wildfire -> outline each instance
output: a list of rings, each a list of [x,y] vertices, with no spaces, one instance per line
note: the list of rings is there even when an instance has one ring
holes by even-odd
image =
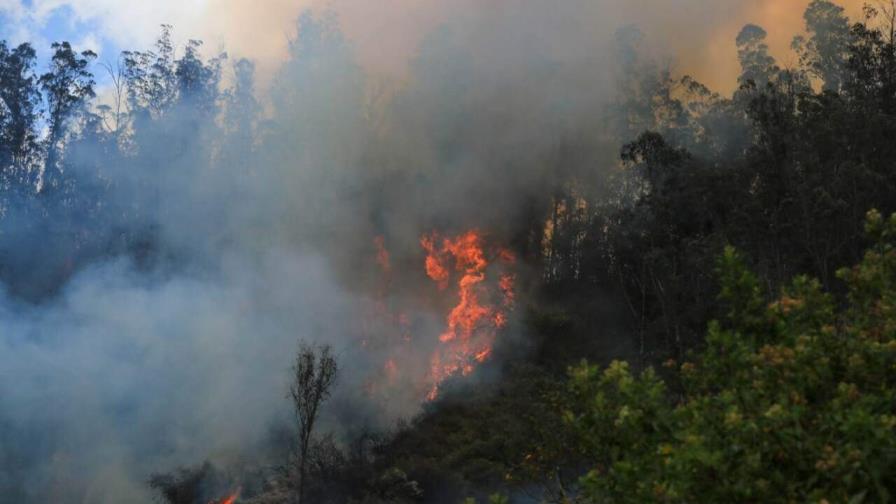
[[[360,344],[378,363],[365,383],[365,392],[369,395],[401,395],[405,391],[418,400],[422,394],[429,400],[435,399],[444,380],[455,375],[470,375],[477,366],[491,358],[498,331],[506,325],[514,303],[514,277],[508,269],[516,261],[513,253],[506,249],[486,246],[484,236],[474,230],[454,236],[443,236],[433,233],[420,237],[420,243],[425,253],[424,268],[426,275],[437,285],[439,302],[450,301],[443,330],[435,334],[418,334],[419,327],[408,314],[406,300],[391,297],[392,286],[401,285],[401,271],[393,268],[385,237],[379,236],[373,239],[374,259],[380,273],[375,278],[375,293],[366,311]],[[425,342],[423,348],[435,347],[429,357],[419,361],[420,342]]]
[[[216,501],[210,501],[209,504],[234,504],[238,498],[240,493],[238,488],[236,491],[220,500]]]
[[[485,362],[490,357],[497,331],[506,324],[508,310],[512,309],[514,298],[513,286],[514,278],[508,274],[501,276],[497,286],[501,297],[500,302],[495,300],[494,290],[486,280],[488,264],[481,234],[476,231],[470,231],[458,236],[440,238],[435,234],[421,238],[421,245],[427,253],[425,264],[427,275],[443,290],[448,287],[453,272],[456,277],[458,303],[450,310],[446,318],[446,330],[438,337],[442,345],[437,348],[431,359],[431,378],[432,386],[427,397],[431,400],[437,396],[440,384],[449,377],[456,374],[469,375],[479,363]],[[512,252],[503,249],[497,252],[497,258],[505,263],[513,263],[514,259]]]
[[[435,242],[435,237],[428,237],[424,236],[421,240],[422,247],[427,251],[427,256],[425,262],[425,267],[427,275],[438,283],[440,288],[446,288],[449,276],[449,272],[439,259],[438,257]]]

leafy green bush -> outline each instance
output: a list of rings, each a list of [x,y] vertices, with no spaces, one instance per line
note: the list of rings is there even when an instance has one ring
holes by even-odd
[[[813,279],[798,276],[771,304],[763,300],[759,281],[734,249],[728,248],[717,263],[722,286],[721,300],[728,308],[725,320],[710,323],[704,348],[694,353],[683,363],[668,361],[668,379],[650,368],[635,374],[625,362],[615,362],[604,370],[585,363],[571,371],[571,387],[575,406],[565,415],[591,459],[591,470],[581,479],[581,496],[585,501],[606,503],[681,502],[887,502],[896,490],[896,242],[896,214],[887,220],[874,210],[867,215],[866,230],[874,244],[857,266],[838,272],[848,288],[846,299],[839,303]]]

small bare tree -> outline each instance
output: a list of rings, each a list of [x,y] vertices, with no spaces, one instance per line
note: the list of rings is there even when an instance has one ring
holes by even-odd
[[[122,131],[124,118],[127,114],[126,109],[126,86],[125,69],[123,63],[123,58],[121,55],[114,66],[108,62],[101,63],[101,65],[106,71],[110,79],[113,94],[112,99],[112,105],[102,105],[99,107],[103,123],[107,130],[116,134],[116,136],[120,135]],[[114,123],[109,122],[107,115],[111,115]]]
[[[313,431],[321,405],[330,396],[331,388],[335,382],[338,371],[338,365],[329,345],[313,345],[303,342],[299,346],[293,370],[293,374],[289,392],[293,403],[299,433],[298,446],[298,504],[303,502],[306,482],[308,455]]]

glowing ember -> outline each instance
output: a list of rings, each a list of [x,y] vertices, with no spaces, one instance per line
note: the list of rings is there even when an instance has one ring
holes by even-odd
[[[422,237],[421,244],[428,254],[425,261],[425,266],[427,275],[438,283],[441,288],[446,288],[449,274],[447,269],[442,263],[437,254],[435,243],[434,245],[435,237]]]
[[[435,234],[421,238],[421,245],[427,253],[425,263],[426,273],[442,290],[448,287],[453,272],[456,278],[458,302],[451,310],[446,318],[447,328],[439,337],[440,344],[431,359],[431,387],[428,397],[431,401],[437,396],[440,384],[447,378],[455,374],[466,375],[472,373],[476,365],[485,361],[490,357],[498,329],[506,325],[507,311],[513,307],[513,275],[503,275],[498,282],[498,289],[502,298],[499,303],[493,299],[495,290],[486,280],[486,271],[489,265],[480,234],[473,230],[453,238],[440,238]],[[501,249],[496,256],[503,262],[511,264],[514,260],[513,253]]]
[[[240,490],[238,489],[228,496],[220,500],[216,501],[210,501],[209,504],[234,504],[239,496]]]
[[[511,275],[502,275],[502,276],[499,282],[499,286],[504,296],[504,305],[509,308],[512,307],[514,300],[514,277]]]
[[[406,369],[405,363],[412,359],[414,348],[412,344],[412,319],[404,312],[405,308],[392,292],[396,277],[400,283],[402,272],[394,270],[387,240],[384,236],[376,236],[372,241],[373,260],[377,273],[372,276],[372,296],[364,305],[359,335],[359,344],[372,365],[362,385],[363,392],[375,402],[384,403],[388,400],[403,397],[409,386],[414,383],[415,371]]]

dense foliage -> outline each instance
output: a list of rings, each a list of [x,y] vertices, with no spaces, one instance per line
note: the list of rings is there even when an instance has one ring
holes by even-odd
[[[730,306],[725,320],[709,325],[705,348],[682,363],[669,360],[670,376],[664,380],[651,368],[636,374],[622,361],[602,370],[586,364],[573,370],[571,385],[579,406],[568,415],[591,457],[593,468],[582,480],[582,498],[589,502],[887,502],[896,488],[893,472],[896,461],[896,312],[896,214],[885,220],[878,212],[869,213],[867,228],[875,243],[858,265],[838,272],[848,287],[848,302],[840,307],[816,280],[799,275],[768,305],[760,293],[759,282],[734,249],[728,248],[719,261],[723,303]]]

